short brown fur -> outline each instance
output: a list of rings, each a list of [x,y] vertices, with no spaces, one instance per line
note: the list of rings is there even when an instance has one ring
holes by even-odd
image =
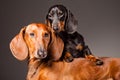
[[[61,39],[52,32],[51,31],[51,35],[49,32],[49,30],[45,28],[46,26],[42,24],[40,25],[34,24],[34,25],[32,24],[21,30],[19,34],[13,38],[13,39],[10,44],[10,48],[12,52],[12,53],[16,58],[20,60],[24,60],[28,55],[29,57],[28,72],[26,80],[120,80],[120,58],[100,58],[104,63],[103,65],[99,66],[97,66],[92,62],[86,59],[82,58],[77,58],[73,61],[70,63],[68,63],[64,61],[59,60],[62,54],[62,52],[64,45]],[[36,58],[35,54],[34,56],[36,49],[38,52],[39,48],[36,46],[39,46],[40,48],[41,46],[37,45],[41,43],[41,38],[43,38],[44,37],[39,38],[41,33],[43,33],[46,32],[51,36],[51,40],[50,38],[44,38],[48,40],[49,41],[45,41],[46,46],[42,45],[43,46],[42,47],[47,50],[50,52],[47,52],[48,57],[51,57],[49,58],[43,58],[40,56]],[[28,33],[30,29],[35,28],[36,32],[37,30],[39,34],[36,35],[40,35],[34,38],[37,38],[34,43],[33,37],[31,38],[27,36],[25,37],[26,33],[27,35],[26,29],[27,29]],[[19,46],[18,47],[19,42],[23,44]],[[18,39],[18,35],[21,39],[19,41]],[[24,51],[20,51],[21,47]],[[29,26],[33,26],[31,27],[29,29]],[[44,54],[44,53],[45,52],[41,53]],[[25,35],[20,35],[23,34]],[[25,34],[24,32],[25,30]],[[17,44],[16,42],[17,40]],[[47,46],[47,49],[46,48]],[[26,54],[23,54],[24,53]]]

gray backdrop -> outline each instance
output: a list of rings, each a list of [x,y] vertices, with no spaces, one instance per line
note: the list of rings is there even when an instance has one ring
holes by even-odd
[[[0,42],[0,80],[25,80],[26,75],[27,71],[27,61],[23,61],[21,62],[15,59],[12,55],[9,49],[9,44],[12,38],[19,32],[22,27],[34,22],[40,22],[44,23],[45,17],[50,6],[54,5],[55,4],[62,4],[71,10],[71,11],[78,20],[79,24],[78,29],[79,33],[80,33],[84,36],[86,44],[88,44],[94,55],[99,56],[116,57],[120,57],[120,31],[120,0],[0,0],[0,37],[1,35]]]

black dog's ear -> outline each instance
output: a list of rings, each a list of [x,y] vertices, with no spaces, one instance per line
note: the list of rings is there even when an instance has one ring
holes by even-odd
[[[75,33],[73,32],[77,31],[78,22],[73,15],[69,9],[68,13],[68,17],[66,21],[66,25],[65,30],[70,34]]]

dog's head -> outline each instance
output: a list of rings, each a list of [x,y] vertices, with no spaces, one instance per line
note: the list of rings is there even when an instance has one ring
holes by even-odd
[[[38,58],[40,58],[41,59],[46,57],[47,55],[47,51],[50,40],[50,34],[48,29],[47,29],[46,25],[42,24],[31,24],[26,27],[22,28],[18,35],[13,38],[10,44],[10,48],[12,52],[12,53],[17,59],[22,60],[26,59],[29,54],[30,59],[31,58],[35,58],[33,57]]]
[[[47,26],[43,24],[40,24],[34,23],[32,24],[31,24],[21,29],[18,35],[15,36],[10,43],[10,49],[14,57],[15,57],[19,60],[23,60],[26,59],[29,55],[30,60],[32,58],[44,59],[42,58],[50,57],[50,59],[55,60],[59,60],[62,54],[63,49],[64,45],[62,40],[58,37],[56,37],[56,36],[52,31],[51,33],[51,28],[50,28]]]
[[[51,7],[50,8],[47,14],[46,19],[46,24],[51,27],[54,31],[58,33],[62,31],[65,31],[71,34],[75,32],[77,27],[77,21],[73,15],[70,11],[71,10],[68,10],[65,6],[61,5],[55,5]]]

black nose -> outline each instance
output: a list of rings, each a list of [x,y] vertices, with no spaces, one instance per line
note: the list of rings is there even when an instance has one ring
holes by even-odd
[[[57,26],[53,26],[53,29],[54,31],[58,31],[59,29]]]
[[[47,57],[47,52],[44,50],[38,50],[37,53],[38,54],[41,59],[42,57],[42,59]]]

